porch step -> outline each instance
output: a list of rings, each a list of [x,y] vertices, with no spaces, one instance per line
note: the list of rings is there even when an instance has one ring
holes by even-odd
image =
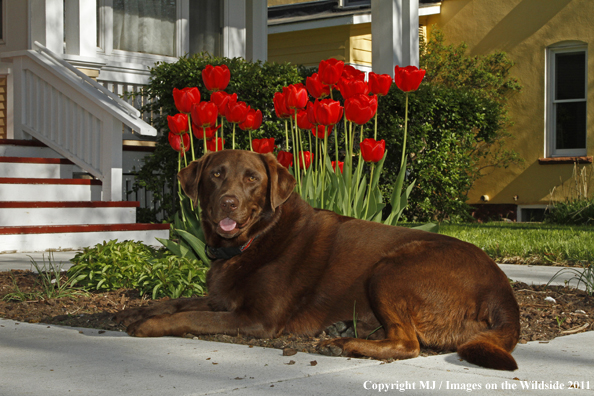
[[[0,140],[0,156],[11,157],[27,157],[50,158],[63,158],[62,156],[52,149],[40,142],[36,140],[1,139]]]
[[[149,245],[158,246],[159,242],[154,238],[169,238],[169,224],[136,224],[108,224],[82,225],[26,226],[0,226],[0,238],[2,242],[0,246],[0,253],[19,252],[36,252],[52,250],[76,250],[114,239],[122,240],[137,240]]]
[[[38,201],[42,199],[45,201],[57,202],[64,201],[97,201],[101,200],[101,181],[90,179],[70,179],[48,178],[32,178],[0,177],[0,201],[14,201],[25,202]]]
[[[42,178],[72,178],[74,170],[79,168],[74,165],[70,160],[63,158],[24,157],[14,157],[0,156],[0,175],[4,177],[19,177],[23,178],[27,177]]]
[[[50,202],[38,201],[26,202],[20,201],[0,202],[0,224],[4,226],[35,226],[58,225],[103,224],[135,223],[136,219],[136,209],[140,203],[131,201],[114,202],[96,201],[68,202],[64,201],[58,202]]]

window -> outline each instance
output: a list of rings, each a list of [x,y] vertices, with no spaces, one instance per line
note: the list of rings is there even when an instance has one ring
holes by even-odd
[[[551,157],[560,156],[581,156],[586,155],[586,117],[587,103],[586,99],[587,85],[587,51],[585,45],[574,43],[550,47],[548,51],[548,70],[547,81],[548,85],[547,100],[547,156]]]

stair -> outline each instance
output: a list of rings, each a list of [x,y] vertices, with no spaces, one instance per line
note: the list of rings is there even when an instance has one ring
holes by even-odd
[[[70,161],[61,157],[54,151],[36,140],[20,140],[0,139],[0,253],[15,252],[33,252],[53,250],[76,250],[114,239],[122,240],[136,240],[150,245],[159,246],[158,241],[154,238],[169,238],[169,224],[136,224],[136,209],[140,203],[133,201],[101,201],[101,181],[88,178],[83,171]]]

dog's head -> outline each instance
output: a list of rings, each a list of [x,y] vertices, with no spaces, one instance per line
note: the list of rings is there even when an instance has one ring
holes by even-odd
[[[240,242],[250,238],[263,227],[262,220],[271,219],[278,207],[288,199],[292,193],[296,183],[293,177],[276,159],[272,154],[261,154],[240,150],[224,150],[219,152],[209,153],[180,171],[178,175],[182,188],[195,204],[199,201],[202,209],[202,221],[206,237],[213,233],[227,240]]]

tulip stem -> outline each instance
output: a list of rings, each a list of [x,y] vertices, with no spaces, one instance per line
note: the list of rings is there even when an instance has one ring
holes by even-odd
[[[367,220],[369,205],[371,198],[372,183],[373,179],[373,175],[375,167],[375,163],[372,163],[371,166],[371,173],[370,178],[368,195],[367,200],[366,209],[365,214],[363,218],[365,220]]]
[[[187,118],[188,120],[188,124],[190,136],[190,142],[192,154],[192,159],[195,160],[194,146],[193,143],[194,137],[192,132],[191,117],[189,113]]]
[[[232,149],[235,150],[235,129],[236,125],[237,124],[233,123],[232,140]]]
[[[404,135],[402,151],[401,165],[400,168],[401,168],[401,170],[405,163],[406,153],[407,132],[408,112],[408,92],[406,92],[405,98],[405,122]]]
[[[297,183],[298,193],[301,195],[302,190],[300,174],[300,163],[303,164],[299,160],[299,153],[297,145],[298,143],[296,137],[296,132],[293,123],[293,119],[294,118],[290,117],[291,127],[291,132],[293,144],[294,162],[294,166],[295,174],[297,177]]]
[[[253,153],[252,137],[251,133],[251,129],[248,130],[249,136],[250,148],[250,152],[251,150]]]
[[[285,121],[285,128],[286,146],[286,151],[289,152],[289,145],[288,128],[288,124],[286,118]]]
[[[207,152],[207,150],[206,135],[205,129],[203,126],[202,130],[203,128],[203,142],[204,154],[208,153]],[[215,142],[216,144],[216,141]]]
[[[324,201],[325,179],[326,168],[325,165],[325,160],[327,156],[327,152],[328,136],[326,132],[327,132],[328,127],[326,124],[324,127],[324,154],[322,160],[322,167],[321,198],[321,207],[323,210],[325,206]]]
[[[377,110],[375,115],[374,132],[374,140],[378,141],[377,140],[377,127],[378,125],[377,120],[378,116],[378,112]]]
[[[339,170],[339,165],[338,167],[339,160],[338,147],[338,143],[337,130],[334,131],[335,149],[335,156],[336,160],[335,165],[335,174],[338,174]]]
[[[225,118],[221,117],[221,122],[220,126],[221,125],[220,129],[221,133],[221,139],[223,142],[224,138],[224,119]],[[218,134],[218,131],[217,132]],[[223,148],[224,150],[224,147]]]

